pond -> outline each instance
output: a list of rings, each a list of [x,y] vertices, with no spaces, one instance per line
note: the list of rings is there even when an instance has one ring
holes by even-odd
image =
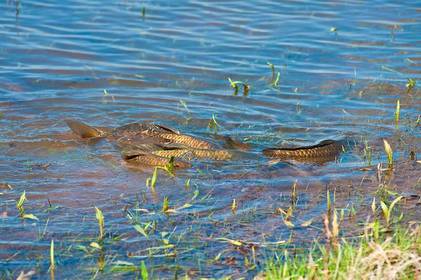
[[[263,268],[265,259],[273,255],[276,250],[305,248],[322,234],[322,216],[326,209],[326,190],[337,190],[343,207],[364,203],[364,182],[376,179],[376,164],[387,162],[382,139],[393,145],[395,161],[402,163],[399,179],[402,184],[420,188],[420,164],[413,159],[420,158],[420,131],[421,93],[417,84],[421,76],[421,8],[418,1],[274,1],[270,0],[166,1],[32,1],[7,0],[0,3],[0,210],[0,276],[5,279],[16,278],[20,271],[35,270],[35,279],[45,279],[50,267],[50,243],[55,240],[56,279],[130,279],[138,275],[142,261],[152,278],[202,277],[219,278],[226,276],[252,278]],[[251,148],[229,161],[195,160],[190,168],[176,171],[176,177],[159,170],[155,188],[145,186],[154,169],[135,170],[127,167],[113,143],[107,140],[93,141],[81,140],[66,127],[65,119],[74,119],[98,127],[115,127],[134,122],[153,121],[222,146],[221,134],[248,144]],[[353,144],[336,160],[321,164],[290,162],[272,162],[261,153],[263,149],[273,147],[312,145],[326,139],[346,139]],[[284,222],[279,209],[288,209],[294,196],[291,190],[294,183],[298,192],[292,229]],[[95,207],[101,209],[105,220],[105,238],[99,243]],[[22,219],[16,203],[25,191],[24,212],[37,218]],[[235,95],[228,78],[248,84],[249,92],[245,95],[241,86]],[[399,123],[395,122],[398,99],[400,104]],[[165,200],[172,211],[162,212]]]

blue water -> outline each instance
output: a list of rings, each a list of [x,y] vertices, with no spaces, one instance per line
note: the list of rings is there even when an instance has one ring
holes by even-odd
[[[342,156],[340,160],[319,166],[285,163],[270,165],[260,152],[265,147],[312,144],[327,138],[349,138],[363,144],[366,139],[373,149],[373,164],[385,161],[382,138],[387,138],[396,148],[396,159],[405,160],[410,150],[420,153],[419,115],[421,110],[419,85],[409,91],[405,86],[409,78],[417,80],[421,77],[421,4],[416,1],[237,1],[13,1],[0,2],[0,183],[9,184],[14,188],[0,187],[0,276],[15,279],[21,270],[35,270],[37,279],[45,279],[49,264],[49,249],[51,238],[56,242],[56,279],[116,278],[133,278],[136,273],[118,273],[109,271],[119,260],[136,264],[142,259],[154,277],[170,278],[187,274],[192,277],[253,276],[260,270],[264,257],[274,249],[259,249],[255,270],[244,266],[245,256],[231,245],[216,239],[220,237],[263,243],[288,239],[291,232],[273,212],[277,207],[288,208],[290,187],[297,179],[301,193],[296,215],[303,220],[319,217],[324,210],[326,184],[355,179],[362,175],[358,168],[368,165],[360,146]],[[154,121],[221,144],[207,126],[213,114],[220,125],[218,133],[252,144],[248,156],[224,163],[200,161],[172,178],[161,172],[155,194],[144,185],[152,170],[130,170],[124,165],[117,150],[110,142],[86,143],[70,133],[63,120],[68,118],[80,120],[95,126],[114,127],[136,121]],[[107,233],[122,236],[122,241],[106,244],[102,252],[89,247],[98,234],[94,205],[104,210]],[[127,216],[127,210],[138,213],[140,222],[156,221],[156,228],[147,239],[135,230]],[[176,252],[175,256],[166,256],[162,251],[150,253],[141,250],[162,245],[162,232],[167,232]],[[40,221],[20,220],[15,205],[24,189],[27,195],[26,211],[37,216]],[[234,95],[228,77],[250,84],[249,96]],[[164,197],[168,197],[171,206],[177,208],[189,203],[191,207],[179,210],[168,217],[160,212]],[[316,229],[296,229],[297,242],[310,241],[319,233]],[[271,86],[270,62],[280,74],[279,86]],[[401,102],[401,123],[396,129],[394,115],[397,99]],[[231,212],[233,198],[240,204],[236,215]],[[105,265],[104,272],[96,272],[103,257]],[[48,211],[48,198],[54,208]],[[191,202],[196,189],[200,194]],[[147,209],[148,213],[138,212],[138,208]],[[184,186],[190,177],[190,189]]]

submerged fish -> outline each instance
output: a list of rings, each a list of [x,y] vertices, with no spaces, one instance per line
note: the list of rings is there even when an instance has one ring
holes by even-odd
[[[66,120],[66,122],[73,132],[83,138],[107,138],[116,144],[122,151],[122,156],[125,161],[132,164],[147,166],[167,166],[170,157],[175,157],[174,167],[179,168],[185,168],[190,167],[190,164],[180,159],[208,158],[208,159],[221,160],[229,159],[231,155],[228,151],[218,150],[212,150],[212,144],[203,140],[184,134],[170,128],[164,126],[151,123],[132,123],[113,129],[92,127],[83,123],[72,120]]]
[[[268,157],[275,158],[281,160],[294,160],[304,162],[322,163],[336,159],[344,149],[344,145],[343,141],[329,140],[324,140],[319,143],[314,145],[308,146],[289,148],[271,148],[263,150],[263,154]]]
[[[123,147],[131,145],[135,145],[138,143],[142,144],[148,142],[158,143],[162,145],[175,146],[182,148],[212,149],[212,144],[203,140],[187,135],[181,133],[165,126],[151,123],[132,123],[114,129],[100,128],[93,127],[77,121],[71,120],[66,120],[66,122],[73,132],[83,138],[87,138],[104,137],[117,143],[118,146]]]
[[[190,160],[195,159],[208,159],[221,161],[224,160],[228,160],[232,158],[232,154],[228,151],[224,150],[217,150],[197,149],[171,149],[167,150],[158,150],[151,153],[163,157],[169,158],[173,157],[186,159]]]
[[[171,159],[164,157],[163,157],[146,152],[141,152],[137,151],[136,153],[132,154],[124,154],[123,152],[123,158],[127,163],[136,165],[137,166],[156,166],[163,167],[167,166],[170,162]],[[175,168],[180,168],[182,169],[191,167],[191,164],[187,162],[178,159],[174,159],[173,163]]]

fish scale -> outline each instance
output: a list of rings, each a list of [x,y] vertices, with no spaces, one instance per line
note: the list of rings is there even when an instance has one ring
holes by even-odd
[[[138,165],[151,166],[155,166],[164,167],[168,165],[169,163],[169,159],[165,157],[157,156],[159,155],[147,154],[142,154],[130,158],[125,160],[129,163],[134,163]],[[174,167],[179,168],[188,168],[191,166],[189,163],[179,160],[175,160],[174,163]]]
[[[207,142],[187,135],[181,134],[162,133],[158,135],[158,136],[165,139],[173,141],[176,143],[181,144],[188,146],[192,148],[201,149],[211,149],[212,145],[211,144]]]
[[[267,149],[263,150],[263,154],[269,157],[283,159],[300,159],[313,158],[334,157],[340,154],[343,149],[343,145],[342,141],[329,140],[325,140],[315,145],[293,148],[275,148]]]
[[[176,149],[172,150],[160,150],[152,152],[155,155],[168,158],[173,157],[180,158],[184,158],[190,160],[195,158],[197,159],[201,159],[224,160],[228,160],[232,158],[232,154],[228,151],[224,150],[216,150],[196,149]]]

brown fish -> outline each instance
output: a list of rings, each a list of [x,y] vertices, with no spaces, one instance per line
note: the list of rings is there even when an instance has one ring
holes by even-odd
[[[197,149],[212,149],[212,145],[211,144],[207,142],[187,135],[182,134],[166,133],[168,134],[163,133],[158,136],[160,137],[173,142]]]
[[[66,122],[73,132],[82,138],[105,137],[116,143],[121,147],[130,146],[147,142],[152,142],[167,146],[184,148],[208,149],[212,148],[212,144],[194,137],[188,135],[182,134],[178,131],[172,129],[165,126],[151,123],[132,123],[113,129],[99,128],[93,127],[77,121],[71,120],[66,120]]]
[[[199,149],[171,149],[167,150],[161,150],[153,151],[152,153],[159,156],[168,158],[173,157],[178,158],[182,158],[190,160],[195,159],[208,159],[221,161],[228,160],[232,158],[232,154],[228,151],[224,150],[219,150]]]
[[[106,132],[96,128],[92,127],[81,122],[80,122],[73,120],[65,120],[66,123],[73,132],[82,138],[87,138],[102,137],[106,136]]]
[[[343,141],[325,140],[315,145],[291,148],[271,148],[263,150],[263,154],[268,157],[275,158],[281,160],[294,160],[304,162],[322,163],[328,161],[335,160],[344,149]]]
[[[122,156],[125,161],[130,164],[133,164],[137,166],[155,166],[164,167],[168,165],[170,161],[170,158],[163,157],[158,155],[154,155],[147,151],[136,150],[134,151],[123,151]],[[174,159],[174,167],[178,169],[180,168],[183,169],[191,167],[191,164],[187,162],[178,159]]]

